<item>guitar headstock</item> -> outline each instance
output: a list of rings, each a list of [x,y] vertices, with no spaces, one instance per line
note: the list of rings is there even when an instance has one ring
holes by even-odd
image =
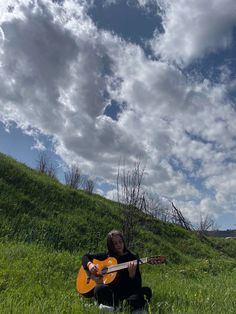
[[[158,264],[167,263],[167,256],[163,256],[160,255],[156,256],[148,257],[147,262],[150,264]]]

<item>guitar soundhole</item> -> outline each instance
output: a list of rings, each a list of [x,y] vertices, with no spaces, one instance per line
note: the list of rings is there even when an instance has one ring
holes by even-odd
[[[108,269],[108,267],[104,267],[102,270],[102,275],[105,275],[107,273]]]

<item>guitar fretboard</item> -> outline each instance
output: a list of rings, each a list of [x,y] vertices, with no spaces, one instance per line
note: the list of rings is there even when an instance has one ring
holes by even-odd
[[[108,268],[106,272],[107,274],[110,273],[118,271],[122,269],[128,268],[128,264],[131,262],[134,262],[135,266],[138,262],[140,265],[148,262],[148,257],[144,257],[146,258],[140,258],[139,260],[135,260],[131,261],[118,264],[106,267]]]

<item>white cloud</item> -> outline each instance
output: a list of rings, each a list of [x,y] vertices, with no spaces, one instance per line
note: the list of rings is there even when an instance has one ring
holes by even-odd
[[[98,30],[86,13],[87,7],[84,2],[65,1],[62,6],[47,0],[42,0],[35,3],[29,1],[15,7],[14,12],[7,12],[1,23],[5,39],[0,42],[1,55],[0,64],[0,119],[5,122],[12,119],[24,130],[37,130],[53,137],[55,151],[68,163],[77,162],[85,174],[101,176],[111,184],[116,177],[117,167],[120,158],[125,158],[129,166],[140,155],[146,164],[145,187],[152,192],[163,195],[178,202],[189,217],[197,217],[196,211],[206,210],[220,214],[220,209],[229,211],[233,210],[234,192],[236,181],[232,163],[226,161],[235,158],[235,111],[227,94],[235,85],[226,68],[222,68],[222,81],[216,84],[206,80],[196,82],[194,77],[187,79],[180,70],[164,61],[154,61],[147,58],[140,47],[126,42],[108,32]],[[110,102],[110,98],[126,104],[117,121],[103,115],[106,105]],[[207,48],[203,46],[189,56],[183,54],[184,62],[204,52]],[[163,45],[163,56],[174,52],[173,48]],[[189,10],[193,2],[189,2],[184,8]],[[40,142],[36,142],[37,148],[43,148]],[[113,197],[113,191],[109,191],[107,197]],[[202,8],[200,1],[195,10]],[[179,10],[177,2],[173,10]],[[195,31],[191,38],[195,41]],[[102,193],[99,186],[97,192]]]
[[[233,28],[236,26],[236,2],[233,0],[211,0],[207,1],[203,0],[180,0],[176,1],[166,0],[157,1],[162,9],[162,14],[164,33],[157,33],[151,43],[154,52],[165,60],[176,62],[180,65],[187,65],[194,59],[203,57],[207,52],[214,52],[220,48],[225,49],[231,44]]]
[[[35,149],[39,151],[45,151],[46,149],[46,148],[43,142],[37,139],[35,139],[35,143],[34,144],[31,148],[31,149]]]
[[[214,84],[206,80],[194,83],[187,81],[180,71],[166,63],[147,60],[137,48],[134,54],[133,47],[129,48],[119,57],[116,72],[122,78],[119,88],[119,93],[115,90],[114,97],[121,101],[127,101],[129,109],[121,114],[118,124],[124,128],[128,126],[131,133],[135,133],[144,151],[144,156],[148,158],[149,176],[147,184],[149,188],[174,199],[186,201],[183,207],[188,214],[187,208],[189,203],[192,210],[192,203],[198,211],[202,210],[202,203],[207,194],[203,197],[205,187],[208,187],[208,177],[218,173],[229,173],[224,161],[227,156],[232,156],[235,149],[234,127],[235,113],[231,103],[227,98],[227,89],[225,84]],[[221,186],[215,182],[214,186],[215,194],[211,195],[212,206],[208,208],[210,213],[214,208],[219,213],[226,208],[226,202],[220,201],[217,190]],[[168,159],[172,157],[177,158],[180,163],[175,171],[170,165]],[[223,193],[228,199],[232,192],[228,194],[225,188]],[[193,186],[192,182],[196,179],[200,181]],[[236,185],[236,181],[232,179],[232,187]],[[191,202],[192,198],[196,201]]]

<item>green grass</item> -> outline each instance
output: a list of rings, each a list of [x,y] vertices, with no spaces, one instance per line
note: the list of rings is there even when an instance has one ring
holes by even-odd
[[[70,189],[58,182],[0,153],[0,313],[99,313],[92,299],[86,299],[78,296],[75,287],[76,276],[81,264],[81,255],[87,252],[104,251],[106,233],[115,228],[120,229],[122,213],[119,205],[98,195],[88,195],[83,191]],[[146,265],[141,268],[143,276],[143,284],[151,287],[153,291],[153,298],[149,308],[149,313],[182,313],[235,313],[235,294],[236,266],[235,262],[236,252],[236,241],[203,237],[198,237],[195,233],[187,231],[179,226],[163,222],[141,213],[136,227],[137,235],[132,250],[139,253],[140,257],[161,254],[168,256],[169,265],[153,266]]]
[[[192,265],[185,265],[163,268],[158,270],[152,269],[147,270],[144,274],[144,281],[152,283],[152,287],[154,284],[154,297],[152,303],[152,312],[155,313],[235,313],[235,299],[236,295],[234,287],[234,283],[236,278],[236,265],[233,261],[226,268],[218,261],[213,264],[207,260],[202,260],[190,264]]]
[[[77,293],[75,287],[76,276],[81,264],[80,253],[58,252],[35,245],[21,243],[1,242],[0,247],[1,254],[0,259],[0,313],[99,313],[92,299],[81,298]],[[236,275],[236,262],[229,260],[225,263],[220,260],[214,262],[206,260],[197,260],[193,263],[186,265],[164,265],[158,266],[144,265],[141,269],[143,280],[143,284],[151,287],[153,291],[153,299],[149,306],[150,313],[235,313],[236,299],[235,285]]]
[[[75,280],[80,264],[80,260],[79,255],[66,252],[57,252],[34,245],[29,245],[21,243],[11,243],[0,243],[0,249],[1,253],[0,262],[1,267],[0,280],[0,313],[83,313],[84,303],[80,299],[75,289]]]

